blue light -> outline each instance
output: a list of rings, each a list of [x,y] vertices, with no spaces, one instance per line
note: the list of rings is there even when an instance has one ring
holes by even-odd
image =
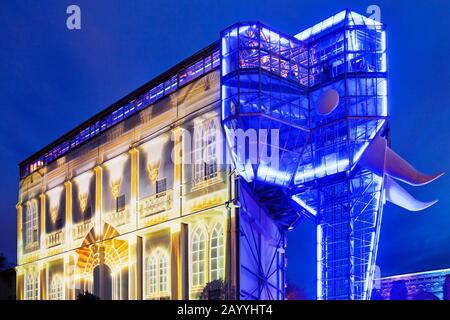
[[[305,202],[297,195],[293,195],[295,196],[292,196],[292,199],[298,203],[298,204],[304,208],[310,213],[314,216],[317,216],[317,210],[314,208],[310,206]]]
[[[384,134],[387,120],[387,101],[385,37],[384,26],[346,9],[293,37],[285,35],[259,23],[236,24],[221,33],[222,49],[221,88],[222,120],[237,171],[248,183],[257,187],[268,208],[277,208],[280,199],[265,198],[265,193],[272,196],[280,191],[317,221],[317,289],[318,299],[369,299],[376,256],[382,210],[383,177],[379,177],[358,165],[359,160],[377,134]],[[231,133],[236,130],[279,130],[279,145],[267,144],[280,150],[278,166],[274,167],[263,161],[253,161],[236,153],[237,147]],[[330,114],[323,115],[315,110],[318,99],[322,92],[333,89],[339,94],[339,102]],[[298,216],[292,212],[292,217],[285,217],[280,222],[280,228],[291,229]],[[366,47],[376,47],[375,52],[367,52]],[[288,63],[280,63],[284,59],[293,59]],[[288,65],[292,68],[286,71],[282,68]],[[300,123],[298,115],[305,115]]]

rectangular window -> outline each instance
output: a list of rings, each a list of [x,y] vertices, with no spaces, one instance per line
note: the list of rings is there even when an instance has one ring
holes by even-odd
[[[167,187],[166,178],[158,180],[157,179],[156,186],[156,193],[158,194],[167,190]]]
[[[125,200],[125,195],[123,194],[116,198],[116,212],[119,212],[125,210],[125,205],[126,201]]]
[[[210,160],[212,161],[206,162],[204,163],[204,167],[205,173],[204,178],[205,176],[205,180],[213,178],[217,176],[217,168],[216,161],[214,160]]]
[[[88,220],[92,217],[92,213],[91,206],[88,206],[85,210],[83,214],[83,218],[84,220]]]
[[[56,228],[58,229],[62,229],[63,225],[63,221],[62,218],[59,218],[57,219],[55,225],[56,223]]]

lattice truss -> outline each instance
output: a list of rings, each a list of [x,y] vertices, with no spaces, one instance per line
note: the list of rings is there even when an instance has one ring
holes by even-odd
[[[339,182],[322,187],[317,190],[320,212],[317,229],[318,283],[318,299],[368,299],[370,294],[375,264],[376,255],[382,212],[383,179],[365,170],[358,170],[349,178],[345,177]]]
[[[240,264],[240,299],[247,300],[262,300],[284,299],[285,256],[284,258],[285,246],[285,234],[279,231],[278,227],[273,220],[268,214],[265,208],[261,206],[259,201],[248,190],[244,180],[240,182],[241,190],[239,200],[241,205],[239,222],[240,238],[239,240],[240,244],[239,256]]]

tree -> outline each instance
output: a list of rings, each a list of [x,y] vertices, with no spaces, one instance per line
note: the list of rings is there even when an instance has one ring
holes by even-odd
[[[293,284],[289,283],[288,284],[286,290],[285,297],[286,295],[286,300],[308,300],[308,297],[304,289],[302,288],[300,288]]]
[[[234,291],[232,288],[230,293],[228,293],[227,283],[226,283],[221,279],[217,279],[219,280],[214,280],[206,284],[201,294],[200,295],[200,300],[226,300],[235,299],[234,296]]]
[[[6,256],[2,253],[0,253],[0,269],[6,268],[7,264]]]
[[[77,300],[100,300],[99,297],[87,291],[82,292],[80,291],[77,296]]]

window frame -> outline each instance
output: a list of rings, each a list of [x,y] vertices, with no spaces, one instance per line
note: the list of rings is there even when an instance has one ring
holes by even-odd
[[[198,288],[204,286],[207,282],[207,278],[208,274],[207,269],[208,264],[207,257],[208,235],[206,231],[202,226],[199,225],[194,228],[192,235],[190,246],[190,263],[191,285],[194,288]]]
[[[64,292],[63,287],[64,289],[62,277],[58,276],[55,276],[52,280],[50,284],[50,288],[49,297],[50,300],[64,300]]]
[[[158,259],[158,292],[160,297],[166,295],[169,291],[169,262],[168,255],[162,252],[160,252]]]
[[[193,171],[193,183],[198,184],[204,180],[204,157],[203,153],[204,141],[204,136],[203,123],[199,123],[194,126],[194,141],[193,146],[194,144],[193,155],[194,160]]]
[[[32,199],[32,200],[28,202],[26,206],[25,227],[25,245],[31,245],[37,242],[39,238],[38,219],[38,210],[37,203],[36,199]]]
[[[156,249],[151,252],[146,258],[145,263],[145,268],[144,272],[145,276],[145,299],[154,299],[170,297],[170,257],[167,251],[160,249]]]
[[[38,300],[39,298],[39,278],[35,272],[30,272],[26,275],[25,279],[24,294],[25,300]]]
[[[120,194],[116,199],[116,212],[121,212],[125,210],[126,208],[126,195],[124,194]]]
[[[224,224],[220,221],[216,221],[213,225],[211,233],[209,240],[209,281],[218,280],[224,278],[225,253],[224,228]],[[214,239],[218,242],[214,247],[212,243]],[[216,262],[216,266],[213,270],[213,263],[214,259]],[[214,257],[213,255],[213,250],[217,251]],[[214,272],[218,274],[215,277],[213,274]]]
[[[193,150],[192,154],[193,158],[193,185],[196,185],[214,178],[218,176],[218,162],[221,146],[219,142],[218,131],[219,126],[218,122],[218,118],[215,116],[205,120],[196,122],[194,125],[194,131]]]
[[[156,295],[157,289],[157,259],[155,255],[151,254],[146,258],[145,271],[145,293],[146,297],[152,297]]]
[[[166,178],[162,178],[157,180],[155,186],[156,190],[156,194],[160,194],[166,192],[167,190],[167,180]],[[161,190],[161,185],[163,186],[163,190]]]
[[[206,133],[206,152],[204,161],[205,163],[205,179],[209,179],[214,178],[217,174],[218,143],[217,134],[217,126],[216,119],[214,118],[209,121]]]

